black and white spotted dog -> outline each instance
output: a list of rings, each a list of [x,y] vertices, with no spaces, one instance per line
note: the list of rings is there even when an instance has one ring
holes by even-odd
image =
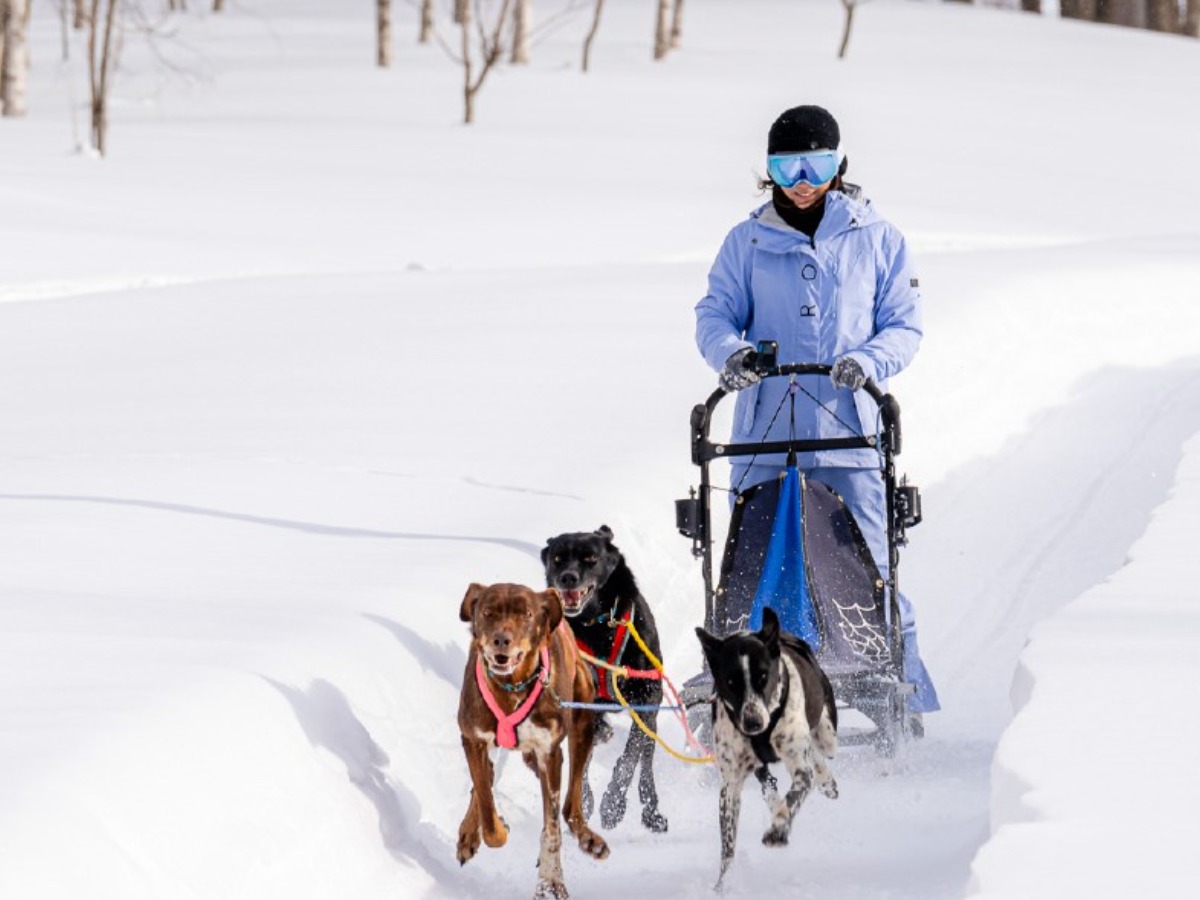
[[[837,785],[825,760],[834,757],[837,745],[837,715],[832,687],[806,641],[781,631],[777,614],[767,607],[763,614],[763,627],[757,632],[739,632],[722,639],[696,628],[714,682],[713,719],[714,756],[722,778],[719,812],[722,849],[718,889],[732,861],[736,844],[741,794],[747,775],[756,774],[772,817],[762,842],[768,846],[786,846],[794,816],[815,783],[826,797],[837,798]],[[791,785],[782,798],[767,764],[781,761],[791,777]]]

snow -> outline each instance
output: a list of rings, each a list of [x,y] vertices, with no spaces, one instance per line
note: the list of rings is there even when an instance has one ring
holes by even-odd
[[[437,46],[417,47],[414,8],[396,3],[396,68],[375,69],[370,9],[311,0],[244,0],[223,12],[181,15],[155,52],[127,38],[106,160],[74,151],[85,129],[82,40],[61,64],[56,17],[34,11],[29,118],[0,124],[0,639],[0,896],[27,898],[523,897],[532,893],[541,803],[525,766],[498,753],[498,798],[513,836],[460,869],[453,850],[469,787],[454,717],[468,639],[457,606],[470,581],[541,581],[537,554],[548,535],[610,524],[658,615],[668,672],[682,680],[699,666],[700,575],[671,511],[697,477],[687,454],[687,414],[715,383],[692,345],[692,310],[723,234],[754,205],[766,126],[783,107],[820,101],[842,121],[854,178],[913,242],[926,299],[926,339],[914,365],[891,384],[904,409],[904,471],[923,488],[925,517],[900,565],[945,709],[927,718],[928,737],[895,763],[846,748],[834,762],[842,797],[809,800],[784,851],[758,844],[766,813],[749,790],[728,895],[869,898],[1185,895],[1199,782],[1187,757],[1198,737],[1191,694],[1200,617],[1188,551],[1200,502],[1200,180],[1194,177],[1200,130],[1190,110],[1200,59],[1187,39],[955,4],[878,1],[859,8],[847,60],[836,60],[842,8],[823,2],[689,0],[682,49],[655,65],[646,4],[608,4],[589,75],[577,72],[588,16],[581,11],[534,44],[532,65],[490,75],[472,127],[460,126],[460,72]],[[646,833],[634,798],[603,863],[564,846],[567,882],[575,898],[610,896],[614,885],[672,899],[709,893],[719,857],[713,773],[660,756],[656,767],[668,834]],[[603,785],[621,740],[598,749],[593,781]]]

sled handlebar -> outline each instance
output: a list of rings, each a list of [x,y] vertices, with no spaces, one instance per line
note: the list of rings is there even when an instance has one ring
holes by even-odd
[[[879,449],[879,441],[874,435],[818,440],[797,440],[739,444],[714,444],[708,440],[712,415],[719,402],[730,393],[718,387],[705,403],[694,407],[691,419],[693,443],[693,463],[698,464],[715,458],[791,451],[838,450],[865,448]],[[860,389],[874,400],[880,411],[884,449],[893,457],[901,452],[900,405],[890,393],[884,393],[869,377]],[[757,356],[749,366],[763,379],[767,378],[796,375],[829,376],[832,365],[815,363],[793,363],[776,365],[771,357]]]

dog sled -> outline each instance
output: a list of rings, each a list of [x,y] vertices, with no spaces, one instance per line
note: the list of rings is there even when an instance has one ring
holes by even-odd
[[[873,400],[878,410],[876,433],[821,439],[795,439],[739,443],[714,443],[709,436],[714,412],[727,393],[719,388],[691,413],[691,461],[699,467],[699,488],[692,487],[689,498],[676,501],[677,529],[693,542],[692,554],[701,561],[705,599],[705,629],[718,637],[755,626],[765,599],[773,606],[793,607],[784,627],[808,640],[833,686],[839,710],[856,710],[861,716],[842,717],[839,744],[872,746],[881,755],[894,756],[919,726],[907,703],[915,687],[903,679],[904,637],[901,626],[898,578],[899,548],[906,543],[906,530],[922,520],[918,488],[897,479],[894,459],[902,449],[899,404],[869,380],[861,390]],[[883,577],[848,507],[831,487],[801,475],[794,464],[798,454],[816,451],[846,451],[864,448],[876,451],[886,499],[888,575]],[[713,497],[725,509],[724,489],[713,486],[710,470],[711,461],[785,453],[788,464],[780,477],[733,492],[732,513],[717,581],[713,580]],[[828,377],[830,366],[819,364],[775,364],[773,344],[760,344],[755,369],[762,378],[790,378],[784,401],[796,402],[797,386],[808,376]],[[682,692],[692,730],[706,734],[711,714],[712,680],[707,670],[688,681]]]

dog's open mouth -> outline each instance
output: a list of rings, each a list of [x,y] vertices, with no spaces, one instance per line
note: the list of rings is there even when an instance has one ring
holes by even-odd
[[[560,588],[559,592],[563,602],[564,612],[567,616],[575,616],[582,610],[594,590],[594,586],[589,586],[582,589],[567,590]]]
[[[525,655],[524,651],[518,651],[512,654],[485,654],[489,670],[495,675],[510,675],[517,669]]]

